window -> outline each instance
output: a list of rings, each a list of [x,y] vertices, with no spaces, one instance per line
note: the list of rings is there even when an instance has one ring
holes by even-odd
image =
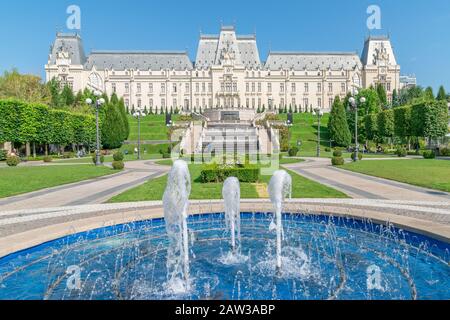
[[[296,91],[296,84],[294,83],[291,84],[291,89],[294,94]]]
[[[174,83],[172,87],[173,87],[173,93],[177,93],[177,84]]]
[[[208,83],[208,92],[211,93],[212,91],[212,83]]]
[[[137,92],[138,94],[141,93],[141,83],[137,83]]]
[[[246,83],[246,92],[249,92],[250,91],[250,87],[249,83]]]
[[[296,99],[294,98],[292,98],[292,106],[295,107],[296,105]]]
[[[386,87],[387,91],[391,91],[391,84],[389,81],[386,85]]]
[[[284,93],[285,86],[284,83],[280,83],[280,92],[283,93]]]
[[[346,92],[346,84],[347,83],[343,82],[341,84],[341,92],[344,93]]]
[[[153,93],[153,84],[151,83],[149,83],[149,93]]]
[[[196,93],[199,93],[200,90],[199,83],[196,83]]]
[[[272,110],[273,106],[273,99],[268,98],[270,99],[268,99],[268,104],[269,110]]]
[[[252,98],[252,107],[254,110],[256,103],[255,98]]]
[[[334,100],[333,98],[329,98],[329,107],[331,110]]]
[[[142,103],[141,99],[138,99],[137,102],[137,107],[140,109],[142,105]]]
[[[267,85],[267,90],[270,94],[272,91],[272,85],[273,84],[269,83]]]
[[[308,98],[304,98],[303,101],[304,106],[305,110],[304,108],[305,112],[308,108],[309,103]]]
[[[165,94],[165,90],[166,86],[165,88],[165,83],[161,83],[161,93],[164,94]]]
[[[260,108],[262,104],[262,102],[261,98],[258,98],[258,107]]]
[[[247,98],[246,101],[246,107],[249,108],[250,102],[249,98]]]
[[[317,89],[318,93],[321,93],[322,91],[322,83],[317,83]]]
[[[255,83],[252,83],[252,92],[255,92]]]
[[[234,82],[233,85],[233,91],[236,92],[237,92],[237,82]]]
[[[283,107],[285,106],[285,103],[284,98],[281,98],[280,102],[280,106]]]
[[[206,84],[204,83],[202,83],[202,92],[205,93],[206,91]]]
[[[175,97],[173,100],[173,104],[172,105],[173,107],[177,107],[177,100]]]
[[[161,108],[165,108],[166,106],[166,102],[164,98],[162,99],[161,100]]]
[[[258,92],[260,93],[262,91],[262,87],[260,81],[258,84]]]
[[[113,83],[111,84],[112,88],[112,92],[115,93],[116,93],[116,83]]]
[[[152,108],[153,106],[153,100],[151,97],[149,100],[149,107]]]
[[[318,108],[322,108],[322,99],[320,98],[318,98],[317,104]]]
[[[307,83],[304,84],[305,93],[308,93],[309,91],[309,84]]]
[[[128,94],[129,92],[129,83],[125,83],[125,93]]]
[[[205,109],[206,105],[206,100],[204,97],[202,100],[202,105]]]
[[[185,92],[188,93],[189,93],[190,89],[189,83],[186,83],[185,86]]]
[[[129,99],[125,99],[125,105],[128,109],[129,105]]]
[[[333,83],[328,83],[328,90],[330,93],[333,92]]]

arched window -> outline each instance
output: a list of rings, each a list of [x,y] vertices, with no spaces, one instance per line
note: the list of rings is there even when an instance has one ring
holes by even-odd
[[[97,73],[91,73],[89,77],[89,86],[94,89],[101,90],[102,90],[102,80],[99,74]]]

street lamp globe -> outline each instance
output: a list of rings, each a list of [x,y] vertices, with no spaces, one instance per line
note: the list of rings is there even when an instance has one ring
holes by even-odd
[[[101,105],[105,104],[105,99],[104,98],[100,98],[98,101],[99,105]]]
[[[350,103],[353,107],[355,105],[356,101],[354,97],[350,97],[349,100]]]
[[[361,97],[360,101],[363,105],[366,101],[366,98],[365,97]]]
[[[85,101],[87,105],[92,105],[93,101],[91,100],[93,99],[87,98]]]
[[[95,95],[93,96],[99,97],[103,94],[99,91],[97,90],[95,90],[93,94]]]

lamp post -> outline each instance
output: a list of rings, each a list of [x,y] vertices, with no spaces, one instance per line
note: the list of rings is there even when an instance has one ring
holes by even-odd
[[[132,115],[135,117],[137,117],[138,121],[138,160],[141,160],[141,129],[140,131],[141,124],[141,120],[142,112],[143,112],[141,107],[138,107],[134,114]]]
[[[288,119],[285,124],[288,130],[288,149],[290,149],[291,133],[290,129],[293,125],[293,124],[290,119]]]
[[[358,102],[358,100],[353,97],[358,95],[358,91],[356,89],[354,92],[354,96],[352,96],[349,100],[349,102],[355,113],[355,153],[354,162],[358,161],[359,146],[358,139],[358,103],[363,104],[367,101],[365,97],[361,97]]]
[[[317,115],[318,119],[318,132],[317,149],[317,156],[319,159],[320,155],[320,151],[321,133],[321,118],[323,115],[323,111],[319,108],[318,107],[314,109],[313,114],[313,115]]]
[[[100,91],[96,90],[95,92],[94,90],[95,101],[89,98],[85,101],[87,105],[92,105],[95,107],[96,111],[96,163],[95,161],[96,166],[100,166],[101,165],[100,156],[100,145],[99,114],[99,110],[102,105],[105,104],[105,99],[101,98],[102,93]]]

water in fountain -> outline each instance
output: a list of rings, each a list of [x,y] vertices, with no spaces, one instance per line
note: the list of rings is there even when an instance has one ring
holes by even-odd
[[[181,160],[176,160],[168,176],[167,185],[163,198],[164,214],[167,235],[169,240],[169,245],[167,251],[167,267],[168,289],[176,293],[185,291],[189,289],[189,251],[188,240],[187,217],[188,201],[191,190],[191,182],[189,170],[186,162]]]
[[[280,271],[282,266],[282,255],[281,257],[283,227],[282,226],[282,211],[283,203],[286,197],[291,198],[292,188],[292,178],[286,171],[282,170],[277,170],[271,178],[268,189],[270,199],[274,207],[276,219],[276,225],[275,223],[276,233],[276,266],[278,271]],[[273,223],[270,225],[273,226]]]
[[[239,180],[235,177],[229,177],[224,183],[222,194],[224,199],[225,215],[226,226],[230,229],[231,237],[231,246],[234,253],[238,248],[236,242],[240,243],[240,185]]]

